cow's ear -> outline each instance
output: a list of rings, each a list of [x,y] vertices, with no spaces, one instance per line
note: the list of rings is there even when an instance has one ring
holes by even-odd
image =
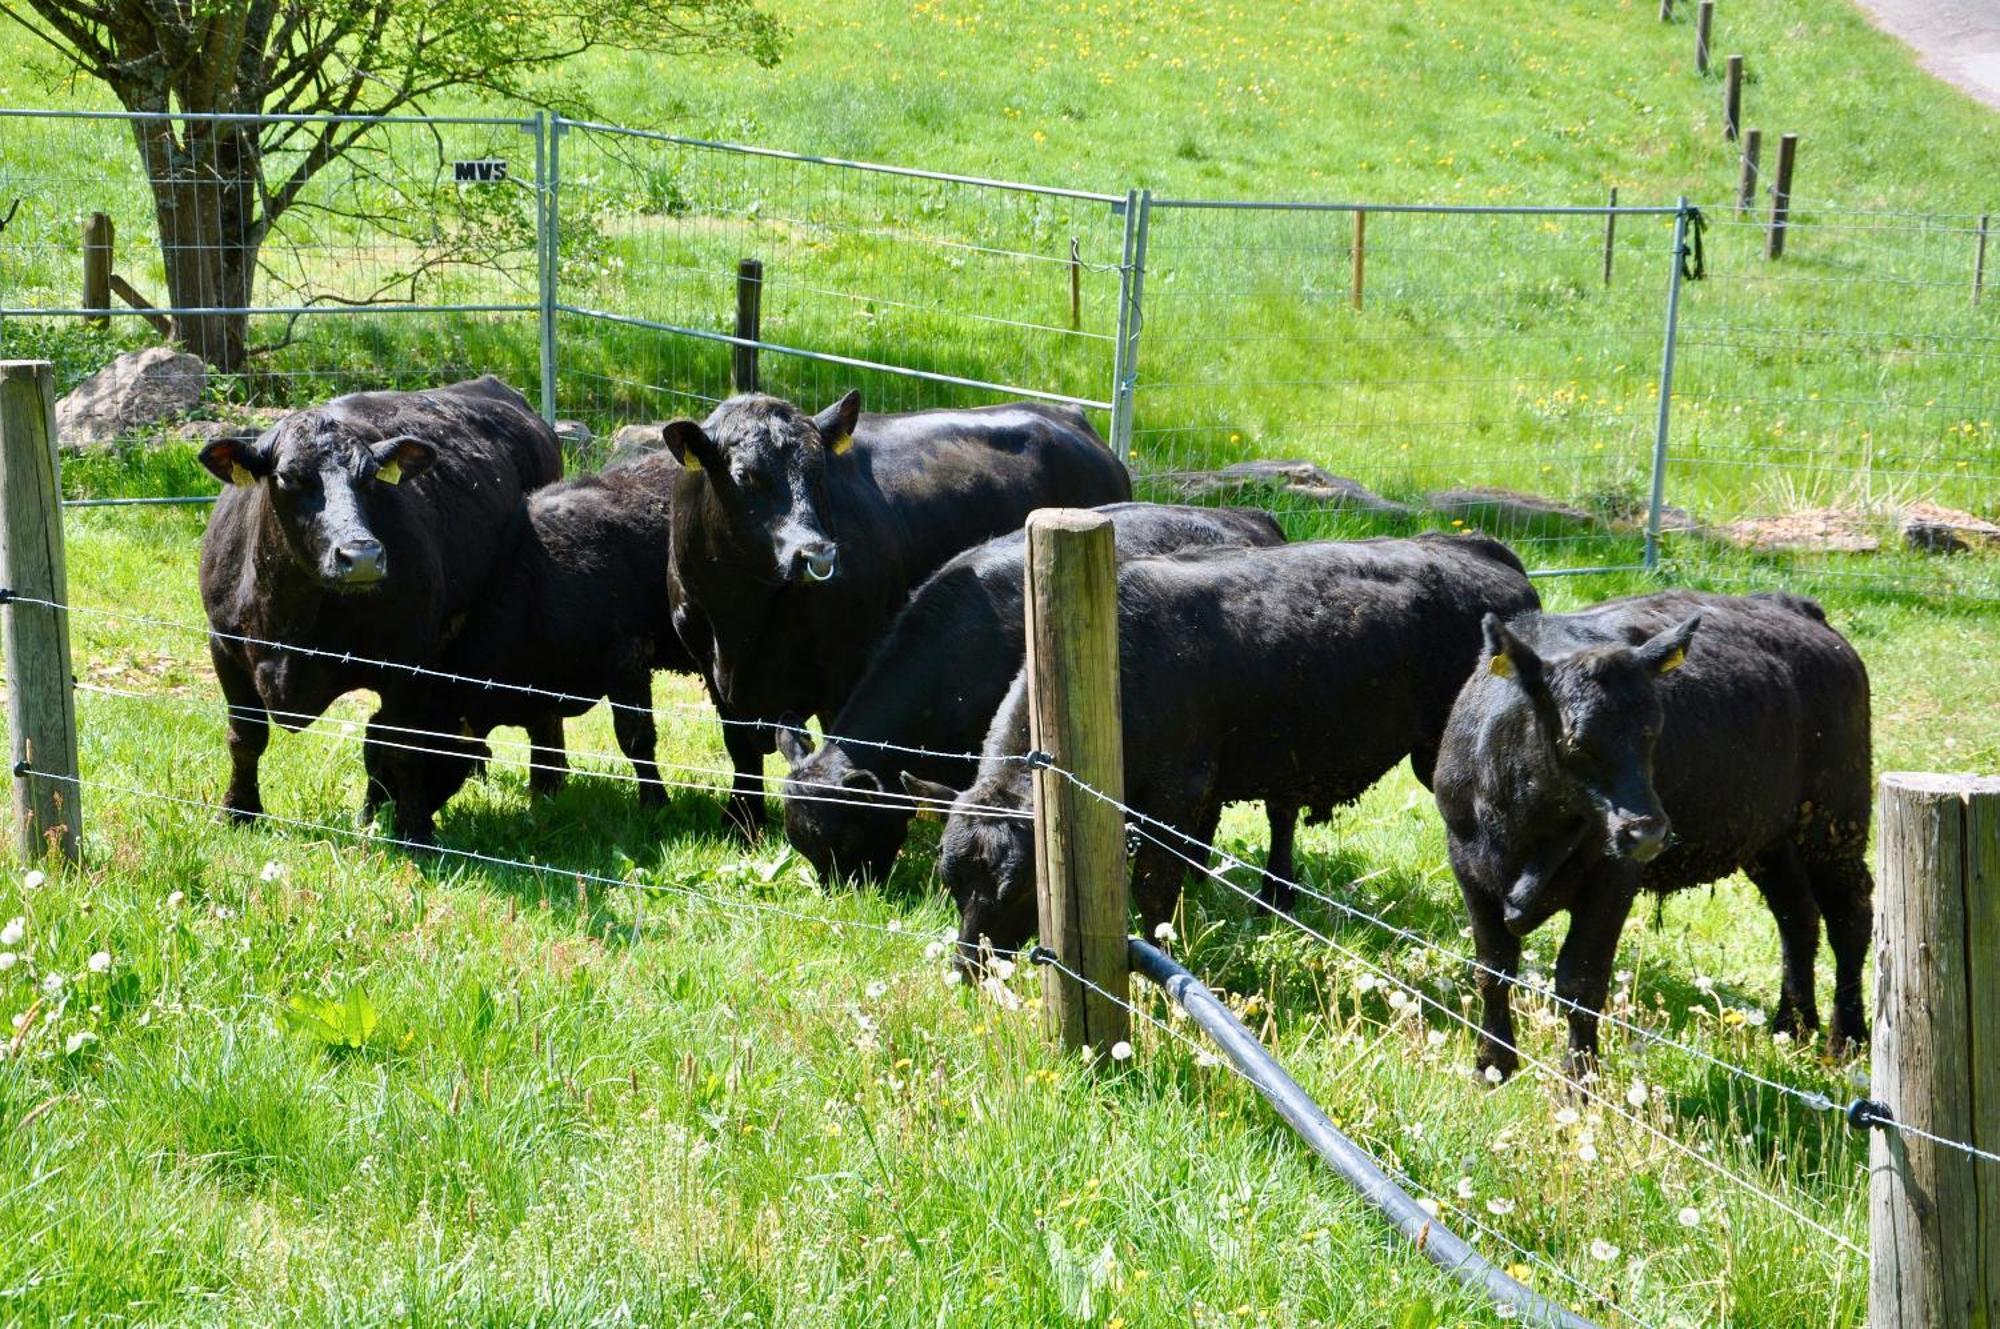
[[[416,436],[404,435],[383,440],[370,445],[369,450],[376,466],[373,479],[380,483],[394,485],[423,473],[435,463],[438,454],[434,445]]]
[[[1540,657],[1495,614],[1489,613],[1483,619],[1487,661],[1486,666],[1494,675],[1515,680],[1530,696],[1539,697],[1546,695],[1545,667]]]
[[[843,788],[860,792],[873,793],[883,792],[882,782],[873,772],[863,768],[856,768],[845,771],[840,778],[840,784]]]
[[[906,771],[899,774],[903,790],[918,801],[916,814],[921,820],[941,820],[959,797],[958,791],[939,783],[923,780]]]
[[[701,425],[691,420],[677,419],[662,427],[662,440],[666,448],[683,467],[690,471],[707,471],[716,476],[727,477],[728,470],[720,451]]]
[[[843,455],[852,445],[854,431],[858,423],[861,400],[859,390],[851,390],[836,403],[814,416],[814,423],[825,446],[832,455]]]
[[[202,465],[224,483],[248,487],[270,474],[271,458],[260,438],[252,435],[231,435],[214,440],[199,451],[198,458]]]
[[[815,745],[809,731],[805,730],[803,718],[789,714],[779,719],[776,730],[776,743],[780,752],[792,766],[798,766],[807,760],[815,750]]]
[[[1678,624],[1663,630],[1636,649],[1635,653],[1641,664],[1657,677],[1680,667],[1685,661],[1688,646],[1701,621],[1702,615],[1699,610]]]

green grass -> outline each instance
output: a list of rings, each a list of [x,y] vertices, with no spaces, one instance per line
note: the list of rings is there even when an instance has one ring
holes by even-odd
[[[24,918],[0,1013],[36,1012],[0,1072],[0,1323],[607,1324],[1465,1324],[1489,1318],[1391,1238],[1238,1081],[1148,1025],[1129,1064],[1091,1075],[1049,1050],[1025,972],[1002,994],[946,986],[925,947],[950,924],[925,831],[885,891],[824,894],[778,844],[737,851],[711,794],[686,788],[651,816],[609,775],[531,804],[517,753],[445,812],[445,844],[553,870],[406,856],[359,840],[360,764],[333,724],[275,740],[265,771],[271,812],[312,825],[227,830],[202,805],[218,796],[225,766],[214,686],[192,635],[79,613],[76,668],[87,685],[160,695],[80,697],[89,832],[84,870],[0,883],[0,919]],[[1734,182],[1715,86],[1687,69],[1692,34],[1643,5],[871,5],[842,0],[790,14],[797,38],[777,71],[604,58],[565,72],[607,118],[680,132],[1123,193],[1578,202],[1723,198]],[[1607,293],[1598,220],[1453,223],[1372,217],[1366,310],[1347,309],[1347,219],[1243,218],[1156,214],[1135,461],[1151,473],[1249,456],[1310,456],[1406,500],[1446,484],[1508,483],[1626,515],[1646,476],[1666,269],[1662,224],[1622,222]],[[1930,496],[1991,515],[1996,454],[1981,355],[1994,305],[1969,306],[1961,230],[1844,231],[1830,204],[1967,213],[1986,207],[2000,121],[1916,73],[1907,55],[1833,0],[1791,0],[1722,15],[1717,48],[1750,56],[1749,124],[1801,130],[1804,225],[1775,271],[1722,216],[1707,240],[1711,279],[1688,290],[1670,499],[1707,519]],[[1463,1027],[1394,1009],[1365,966],[1380,965],[1459,1009],[1463,968],[1317,906],[1302,911],[1339,949],[1270,926],[1227,890],[1190,890],[1182,958],[1236,1001],[1338,1123],[1445,1203],[1533,1251],[1532,1281],[1612,1323],[1858,1324],[1867,1262],[1648,1133],[1530,1074],[1495,1092],[1474,1078]],[[764,256],[768,339],[963,376],[1107,396],[1122,223],[1101,206],[826,173],[578,134],[565,141],[566,300],[706,329],[726,327],[736,259]],[[1667,551],[1696,582],[1810,586],[1871,666],[1878,769],[2000,769],[1992,560],[1757,558],[1682,536]],[[1633,1014],[1704,1051],[1845,1101],[1852,1071],[1754,1026],[1775,998],[1778,944],[1769,916],[1740,879],[1642,912],[1620,952]],[[1616,1103],[1643,1080],[1648,1123],[1865,1246],[1865,1142],[1677,1051],[1643,1051],[1609,1034],[1605,1086]],[[29,199],[0,249],[0,299],[68,299],[78,215],[113,206],[135,283],[152,290],[126,138],[108,128],[7,125],[0,191]],[[265,373],[218,383],[213,412],[490,369],[535,382],[532,318],[313,321]],[[1401,772],[1301,844],[1310,881],[1457,951],[1469,946],[1428,796]],[[727,349],[563,316],[563,408],[601,427],[693,408],[727,384]],[[73,601],[193,624],[199,511],[72,512],[68,526]],[[72,494],[199,493],[211,484],[181,444],[68,460]],[[992,396],[767,354],[773,388],[815,402],[857,381],[880,407]],[[662,679],[662,752],[698,784],[727,764],[696,688]],[[336,1052],[280,1024],[287,999],[358,991],[381,1013],[364,1047]],[[70,383],[138,334],[5,320],[0,347],[55,358]],[[335,224],[302,251],[312,281],[366,283],[383,255]],[[1521,543],[1543,563],[1629,562],[1629,530]],[[0,103],[50,101],[18,32],[0,28]],[[439,279],[439,299],[519,298],[518,282],[467,268]],[[1608,575],[1542,583],[1557,608],[1650,584]],[[1333,516],[1288,505],[1295,535],[1414,527]],[[444,155],[522,154],[513,130],[464,130]],[[1557,1056],[1561,1021],[1537,1006],[1522,1021],[1528,1052]],[[1235,853],[1262,854],[1259,817],[1234,809],[1220,837]],[[458,221],[504,233],[514,196],[491,195]],[[601,710],[570,728],[576,752],[615,750]],[[1081,328],[1069,328],[1069,238],[1082,250]],[[1561,928],[1534,939],[1529,967],[1548,973]]]

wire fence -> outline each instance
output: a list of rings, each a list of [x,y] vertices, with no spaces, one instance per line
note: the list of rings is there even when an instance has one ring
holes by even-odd
[[[547,116],[358,120],[8,111],[0,213],[20,200],[0,237],[0,354],[54,359],[65,391],[121,351],[159,340],[151,315],[91,286],[90,214],[112,220],[111,274],[162,310],[183,340],[240,336],[243,352],[212,373],[189,422],[98,431],[78,447],[211,436],[350,389],[429,386],[491,371],[528,391],[584,464],[597,464],[620,428],[704,411],[746,382],[816,407],[858,386],[869,409],[900,410],[1035,397],[1079,405],[1129,460],[1142,496],[1269,506],[1296,537],[1478,528],[1514,543],[1535,573],[1664,566],[1675,577],[1724,585],[1867,586],[2000,600],[2000,441],[1988,365],[2000,354],[1977,217],[1849,210],[1795,195],[1782,260],[1765,258],[1767,218],[1666,200],[1518,205],[1155,199],[1144,190],[1079,191],[819,157]],[[73,500],[203,498],[208,480],[179,453],[138,470],[85,455],[70,467]],[[345,149],[310,173],[300,168],[328,142]]]

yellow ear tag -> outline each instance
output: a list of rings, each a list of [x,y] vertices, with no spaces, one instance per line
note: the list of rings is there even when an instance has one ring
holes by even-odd
[[[697,473],[702,471],[702,467],[697,457],[691,452],[687,452],[681,462],[684,470],[691,473]]]
[[[239,487],[253,487],[256,483],[256,479],[249,470],[239,463],[231,462],[230,477],[231,483]]]
[[[1504,678],[1515,676],[1515,667],[1511,659],[1505,653],[1496,653],[1492,658],[1489,665],[1490,672],[1496,676]]]
[[[381,465],[375,473],[375,479],[381,483],[391,485],[398,485],[402,477],[402,473],[399,460],[393,459]]]
[[[1686,656],[1684,647],[1672,652],[1663,662],[1656,672],[1662,675],[1671,672],[1684,664]]]
[[[832,442],[829,449],[832,455],[837,456],[845,455],[852,448],[854,440],[851,433],[842,436]]]

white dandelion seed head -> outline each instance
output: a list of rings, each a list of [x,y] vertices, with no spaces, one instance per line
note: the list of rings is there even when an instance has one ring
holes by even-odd
[[[1625,1096],[1627,1102],[1631,1107],[1638,1108],[1643,1107],[1647,1101],[1648,1093],[1647,1087],[1643,1081],[1636,1078],[1628,1088]]]
[[[1497,1066],[1488,1066],[1483,1073],[1487,1083],[1498,1085],[1505,1079],[1504,1075]]]
[[[184,892],[178,889],[169,893],[165,902],[169,908],[179,907],[184,902],[186,897]]]
[[[1171,942],[1175,940],[1177,935],[1171,922],[1162,922],[1155,927],[1153,934],[1155,940],[1162,942]]]
[[[942,976],[942,982],[947,986],[955,986],[964,983],[964,975],[957,967],[948,965],[943,967]]]
[[[32,869],[23,876],[23,888],[27,890],[34,890],[40,888],[46,881],[46,875],[41,869]]]
[[[1792,1035],[1786,1031],[1781,1030],[1776,1032],[1772,1036],[1772,1040],[1774,1044],[1783,1045],[1789,1045],[1792,1041]]]
[[[894,933],[899,933],[902,929],[902,920],[891,918],[887,924],[887,931]]]
[[[1132,1045],[1127,1041],[1121,1040],[1114,1043],[1110,1051],[1111,1060],[1122,1062],[1131,1059],[1133,1052]]]
[[[935,962],[944,956],[944,942],[934,940],[926,946],[924,955],[927,962]]]
[[[1592,1240],[1590,1247],[1590,1253],[1593,1259],[1601,1263],[1608,1263],[1618,1258],[1621,1253],[1619,1246],[1601,1238]]]
[[[10,969],[18,963],[19,957],[14,951],[0,952],[0,971]]]
[[[1599,1152],[1593,1142],[1585,1141],[1579,1145],[1577,1153],[1580,1160],[1586,1164],[1598,1162]]]
[[[1016,964],[1012,959],[996,958],[990,964],[991,971],[996,978],[1003,982],[1009,980],[1016,971]]]
[[[17,1031],[23,1028],[27,1024],[29,1017],[26,1011],[15,1014],[11,1019],[12,1027]]]
[[[1705,994],[1713,993],[1715,982],[1713,977],[1706,975],[1698,975],[1695,981],[1696,989]]]
[[[1211,1052],[1204,1049],[1196,1054],[1196,1065],[1203,1067],[1212,1067],[1219,1064],[1219,1059]]]
[[[1485,1205],[1489,1213],[1495,1216],[1505,1216],[1512,1213],[1516,1207],[1514,1200],[1496,1197],[1488,1200]]]
[[[1418,1200],[1419,1207],[1432,1218],[1436,1218],[1440,1214],[1441,1207],[1438,1201],[1430,1197],[1424,1197]]]
[[[65,1054],[74,1055],[87,1046],[98,1041],[96,1034],[86,1031],[80,1031],[70,1035],[65,1042]]]
[[[11,946],[18,944],[26,934],[26,922],[24,918],[17,916],[8,921],[4,926],[0,926],[0,944]]]
[[[877,1000],[887,993],[888,988],[886,983],[878,980],[868,984],[865,990],[866,999]]]
[[[281,864],[275,860],[269,860],[264,864],[260,874],[260,880],[265,883],[273,882],[283,875],[284,870]]]
[[[1474,1184],[1469,1177],[1460,1177],[1456,1187],[1456,1196],[1463,1201],[1468,1201],[1474,1198],[1475,1193]]]
[[[61,989],[64,983],[64,977],[58,973],[50,973],[42,979],[41,987],[44,992],[53,994]]]
[[[100,950],[95,952],[88,958],[87,965],[91,972],[100,974],[108,971],[112,964],[112,958],[108,951]]]
[[[1443,1046],[1447,1037],[1442,1030],[1432,1029],[1427,1033],[1426,1040],[1429,1047],[1436,1048]]]
[[[1681,1226],[1692,1229],[1699,1226],[1702,1221],[1702,1215],[1699,1209],[1693,1206],[1688,1206],[1680,1209],[1677,1215],[1677,1220]]]

